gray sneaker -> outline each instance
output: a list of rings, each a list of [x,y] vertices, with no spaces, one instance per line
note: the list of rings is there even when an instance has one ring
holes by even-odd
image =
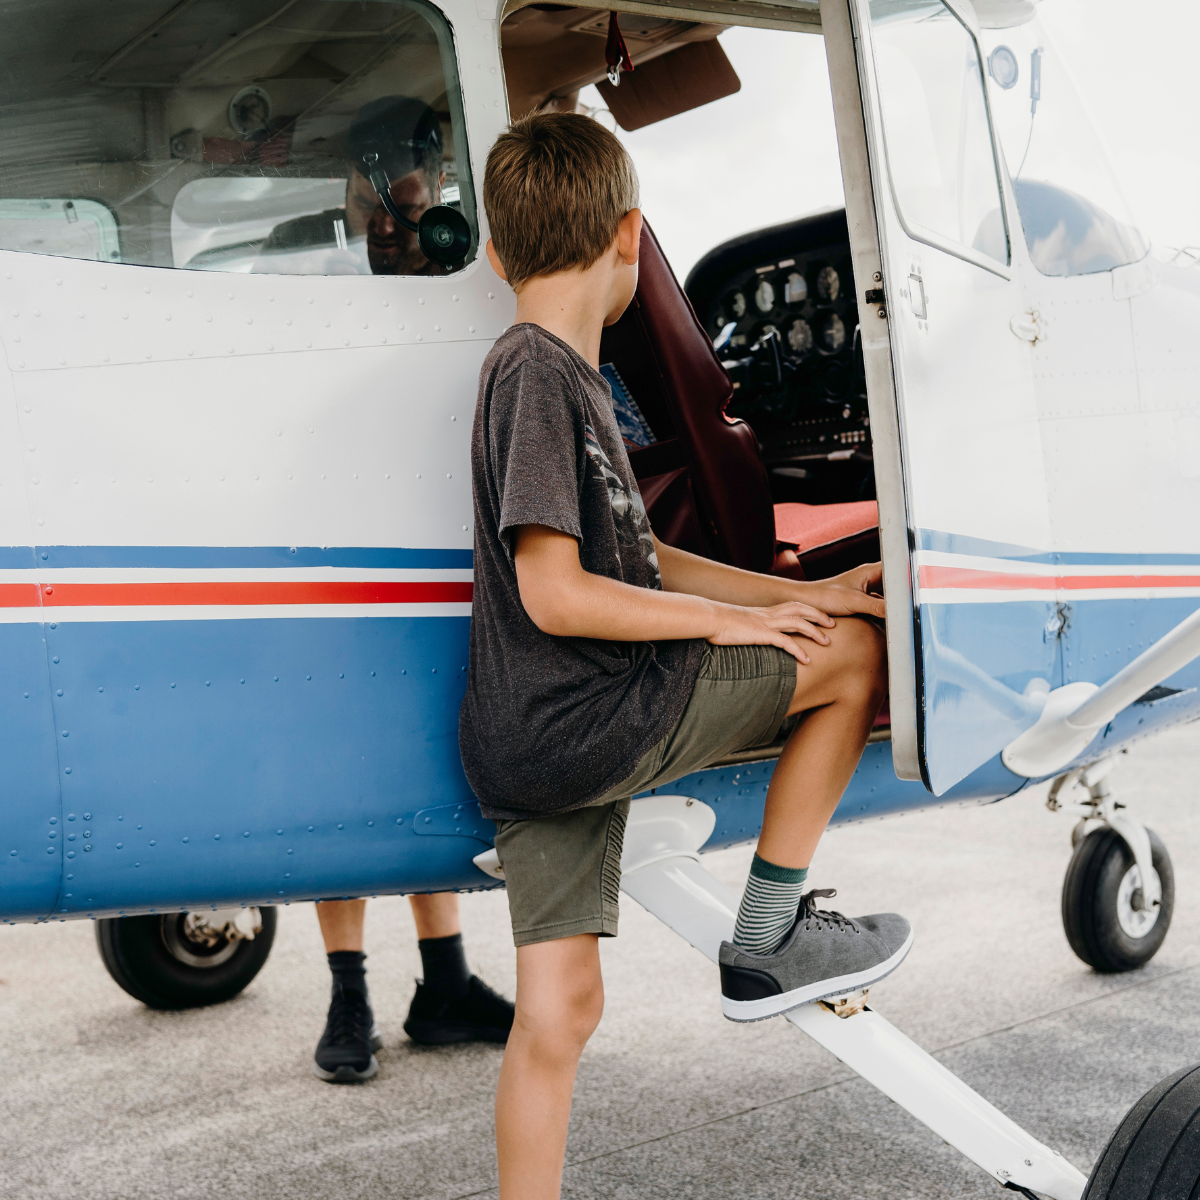
[[[795,923],[778,951],[762,956],[744,951],[727,941],[722,943],[719,955],[723,1013],[728,1019],[745,1022],[763,1020],[808,1003],[862,989],[884,978],[899,966],[912,946],[913,934],[909,921],[894,913],[877,914],[851,919],[839,913],[817,910],[814,900],[836,895],[835,889],[819,889],[803,894]]]

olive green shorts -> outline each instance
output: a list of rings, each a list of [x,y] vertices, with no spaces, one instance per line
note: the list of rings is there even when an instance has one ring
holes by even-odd
[[[587,933],[616,937],[623,838],[631,797],[705,767],[731,753],[772,742],[785,718],[796,687],[796,660],[785,652],[772,646],[708,646],[688,704],[674,729],[642,757],[632,775],[584,807],[532,820],[498,820],[495,846],[505,875],[514,940],[517,947]]]

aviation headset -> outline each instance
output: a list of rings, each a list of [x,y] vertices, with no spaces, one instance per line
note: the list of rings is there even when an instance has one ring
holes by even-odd
[[[371,184],[385,209],[397,224],[417,234],[421,250],[429,260],[444,266],[455,266],[465,258],[471,239],[470,228],[462,214],[446,204],[428,209],[419,222],[412,222],[400,212],[391,195],[391,184],[397,179],[419,168],[425,168],[436,148],[436,162],[440,165],[443,146],[439,122],[431,108],[419,100],[399,95],[380,98],[365,105],[359,110],[347,133],[347,154],[354,165]]]

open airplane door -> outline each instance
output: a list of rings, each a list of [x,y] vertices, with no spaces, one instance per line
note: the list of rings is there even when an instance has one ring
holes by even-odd
[[[1035,589],[1014,604],[1010,577],[1003,581],[985,568],[996,559],[1020,560],[1024,547],[1051,546],[1040,430],[1022,290],[1013,268],[1013,241],[1022,238],[989,109],[985,67],[975,12],[958,0],[821,0],[822,22],[827,46],[854,261],[874,444],[888,613],[894,763],[900,777],[919,778],[938,796],[973,774],[993,794],[1013,779],[998,762],[1000,751],[1035,720],[1058,671],[1054,593]]]

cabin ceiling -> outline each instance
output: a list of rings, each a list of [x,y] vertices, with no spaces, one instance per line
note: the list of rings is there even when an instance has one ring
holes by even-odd
[[[602,81],[606,75],[605,49],[610,12],[548,4],[536,4],[513,13],[502,23],[501,43],[511,113],[514,119],[559,99],[573,103],[575,94],[584,86]],[[729,26],[621,12],[618,21],[635,67],[688,44],[713,40]]]

